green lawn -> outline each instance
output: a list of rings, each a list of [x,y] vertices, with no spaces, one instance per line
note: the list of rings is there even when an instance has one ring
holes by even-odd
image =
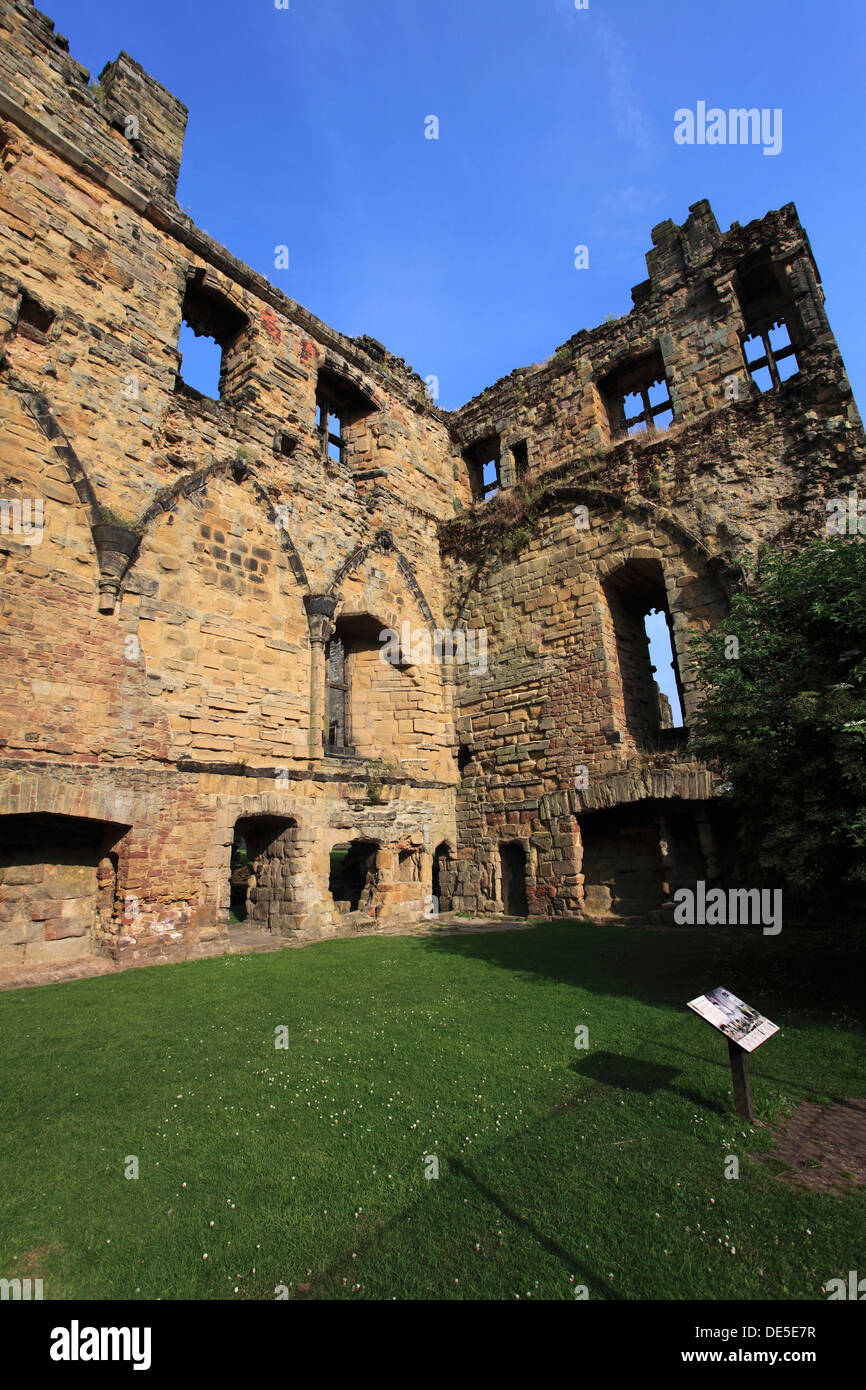
[[[274,1298],[275,1285],[288,1285],[291,1297],[566,1299],[583,1283],[592,1299],[821,1298],[824,1281],[866,1268],[866,1194],[827,1196],[795,1190],[747,1155],[773,1142],[760,1123],[751,1134],[732,1112],[725,1041],[683,1006],[688,998],[721,983],[765,1011],[783,1029],[751,1059],[758,1120],[771,1123],[802,1100],[863,1096],[866,1043],[850,999],[859,992],[857,938],[832,931],[763,936],[756,930],[614,928],[560,922],[527,932],[335,941],[271,954],[225,957],[0,995],[0,1041],[3,1050],[0,1275],[41,1274],[47,1298]],[[723,1177],[727,1154],[741,1157],[739,1180]],[[425,1153],[439,1157],[439,1180],[425,1179]],[[589,1051],[573,1047],[578,1024],[589,1027]],[[277,1026],[288,1026],[289,1050],[274,1048]],[[138,1180],[123,1177],[129,1155],[139,1159]]]

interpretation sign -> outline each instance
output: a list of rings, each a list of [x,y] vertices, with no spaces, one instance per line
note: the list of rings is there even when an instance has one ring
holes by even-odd
[[[688,1006],[747,1052],[753,1051],[779,1030],[777,1026],[724,988],[718,987],[688,1002]]]
[[[754,1120],[754,1112],[746,1063],[747,1055],[780,1030],[777,1026],[739,998],[722,987],[718,987],[688,1002],[689,1007],[727,1037],[736,1111],[750,1122]]]

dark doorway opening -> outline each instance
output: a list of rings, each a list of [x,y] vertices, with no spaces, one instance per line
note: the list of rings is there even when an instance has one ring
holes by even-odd
[[[456,863],[450,847],[447,842],[443,842],[434,850],[432,873],[432,894],[436,901],[439,913],[450,912],[452,908],[452,900],[456,878]]]
[[[236,822],[230,862],[230,921],[247,923],[264,930],[277,931],[293,926],[292,880],[295,870],[297,824],[292,818],[260,816],[239,818]]]
[[[364,900],[376,882],[376,857],[379,846],[374,842],[358,840],[334,846],[330,855],[329,889],[336,905],[341,911],[355,911],[366,904]]]
[[[516,842],[507,842],[499,846],[501,873],[501,895],[504,913],[515,916],[526,916],[528,912],[526,885],[526,856],[521,846]]]
[[[664,878],[659,826],[659,808],[656,802],[645,801],[589,813],[579,819],[583,846],[584,900],[586,914],[592,917],[615,916],[641,918],[660,908],[664,900],[663,884]],[[664,812],[670,814],[674,807],[667,805]]]

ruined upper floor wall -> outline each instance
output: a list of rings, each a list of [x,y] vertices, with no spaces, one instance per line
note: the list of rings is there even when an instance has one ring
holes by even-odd
[[[831,416],[841,413],[862,434],[862,427],[839,350],[827,320],[820,280],[808,241],[793,203],[723,235],[707,201],[695,203],[682,227],[668,220],[652,230],[653,248],[647,255],[649,278],[633,289],[634,308],[628,315],[574,335],[544,364],[519,369],[466,404],[454,417],[455,436],[466,456],[477,499],[483,491],[476,464],[493,452],[498,455],[500,487],[512,486],[522,474],[556,466],[617,443],[642,424],[633,422],[649,394],[650,402],[663,410],[649,425],[686,427],[716,411],[756,401],[765,389],[784,391],[786,383],[812,382],[813,396]],[[766,333],[777,346],[771,366],[756,368]],[[796,414],[798,395],[790,395],[790,407]]]
[[[231,254],[187,217],[174,200],[188,109],[124,52],[103,68],[98,85],[89,86],[89,72],[69,55],[68,39],[54,33],[54,23],[25,0],[0,0],[0,154],[7,165],[6,148],[30,142],[55,155],[69,171],[78,171],[84,182],[106,190],[141,221],[169,235],[190,253],[191,259],[232,283],[238,295],[248,294],[287,320],[352,371],[371,375],[385,392],[443,422],[446,416],[434,406],[423,381],[399,358],[366,334],[354,339],[332,329]]]

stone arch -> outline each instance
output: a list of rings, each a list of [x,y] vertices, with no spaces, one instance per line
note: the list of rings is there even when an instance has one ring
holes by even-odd
[[[217,477],[231,476],[238,484],[249,482],[254,496],[268,516],[280,538],[280,544],[286,555],[295,578],[305,591],[309,589],[308,579],[298,551],[289,533],[286,514],[280,513],[279,504],[275,506],[257,476],[254,469],[236,458],[216,461],[178,480],[170,486],[158,492],[136,522],[136,528],[145,534],[153,521],[162,513],[174,510],[181,497],[189,498],[207,492],[209,482]]]
[[[590,786],[582,790],[570,788],[542,799],[541,814],[546,818],[554,814],[561,814],[566,808],[577,814],[644,800],[678,799],[703,801],[715,797],[713,773],[697,764],[676,762],[662,769],[633,771],[623,771],[593,780]]]
[[[136,821],[136,799],[134,794],[120,788],[110,791],[101,787],[61,782],[53,772],[31,773],[23,769],[14,779],[0,783],[0,815],[40,813],[83,818],[131,825]]]
[[[330,377],[342,384],[346,389],[365,398],[369,404],[371,413],[375,411],[381,411],[387,403],[387,399],[371,377],[326,347],[318,363],[318,374]]]
[[[414,568],[399,549],[389,530],[379,530],[371,541],[357,546],[347,555],[333,576],[327,592],[339,602],[341,591],[345,580],[352,575],[369,556],[376,553],[393,556],[398,570],[415,600],[427,624],[434,629],[436,625],[434,615],[418,580]]]
[[[693,555],[698,563],[704,563],[727,598],[731,596],[741,576],[741,571],[722,556],[712,552],[701,537],[684,527],[665,506],[639,495],[630,497],[595,485],[554,485],[541,497],[536,505],[540,509],[556,501],[566,503],[601,504],[604,508],[627,516],[642,525],[644,529],[658,527],[670,537],[680,552]]]

